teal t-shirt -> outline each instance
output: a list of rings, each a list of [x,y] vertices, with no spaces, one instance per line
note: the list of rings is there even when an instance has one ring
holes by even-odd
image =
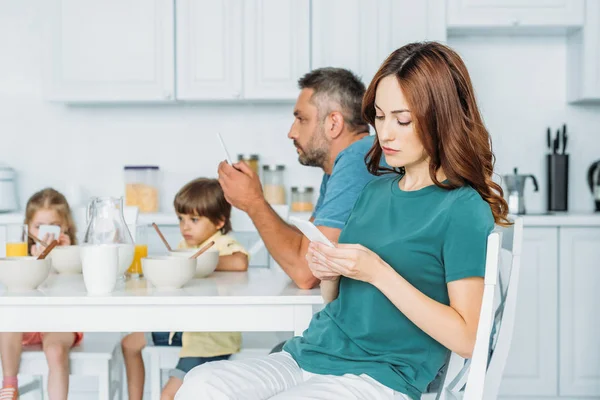
[[[487,237],[494,227],[494,219],[490,207],[473,188],[468,186],[448,191],[434,185],[415,191],[401,191],[398,185],[400,176],[387,176],[369,183],[360,196],[340,236],[340,243],[358,243],[375,252],[399,274],[424,294],[441,303],[450,305],[446,283],[464,278],[484,276]],[[304,370],[319,374],[366,374],[388,387],[418,399],[445,362],[448,350],[416,326],[389,301],[380,291],[370,284],[342,277],[340,281],[339,296],[313,317],[309,327],[302,336],[291,339],[284,347]]]

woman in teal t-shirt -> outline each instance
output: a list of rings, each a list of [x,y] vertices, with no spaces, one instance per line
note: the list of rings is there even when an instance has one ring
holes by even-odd
[[[446,46],[432,42],[409,44],[393,52],[385,61],[369,86],[363,101],[363,117],[375,128],[378,138],[367,157],[368,168],[375,175],[385,175],[369,183],[362,192],[340,236],[340,244],[333,248],[311,243],[306,257],[313,274],[322,281],[321,289],[328,306],[314,316],[309,327],[302,335],[287,342],[283,352],[259,359],[206,364],[190,371],[176,399],[200,398],[207,399],[417,399],[442,367],[449,350],[469,358],[474,346],[483,292],[487,237],[495,224],[509,224],[501,187],[492,181],[494,159],[489,135],[483,124],[466,67],[458,55]],[[382,154],[392,170],[381,170],[380,163]]]

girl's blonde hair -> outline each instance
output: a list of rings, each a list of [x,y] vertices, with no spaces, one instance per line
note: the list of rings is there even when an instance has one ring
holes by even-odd
[[[62,220],[67,229],[65,233],[70,239],[72,245],[76,245],[76,226],[72,216],[70,207],[64,195],[52,188],[46,188],[33,194],[28,201],[25,214],[25,224],[29,225],[35,214],[38,210],[45,209],[49,209],[55,211]],[[34,243],[32,239],[29,239],[29,248]]]

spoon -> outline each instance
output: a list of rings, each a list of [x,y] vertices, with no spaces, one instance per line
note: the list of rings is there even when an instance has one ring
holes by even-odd
[[[212,241],[210,242],[200,249],[200,250],[190,257],[190,259],[195,259],[200,256],[200,255],[206,251],[216,243],[213,241]]]
[[[34,235],[30,233],[28,233],[28,236],[38,244],[39,244],[44,247],[48,247],[48,244],[40,239],[38,238]]]
[[[169,252],[172,252],[172,249],[167,241],[160,230],[157,224],[156,223],[152,223],[152,225],[155,230],[166,247]]]
[[[38,257],[37,260],[42,260],[46,258],[47,256],[53,249],[58,243],[59,242],[55,240],[54,239]]]

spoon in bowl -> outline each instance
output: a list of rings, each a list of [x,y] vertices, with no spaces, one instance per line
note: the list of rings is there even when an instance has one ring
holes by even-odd
[[[37,260],[42,260],[46,258],[49,253],[53,250],[56,245],[58,245],[58,241],[54,240],[53,240],[38,257]]]
[[[38,238],[34,235],[30,233],[28,233],[29,238],[31,238],[35,242],[40,245],[44,247],[48,247],[48,244],[40,239]]]
[[[190,257],[190,259],[195,259],[200,256],[200,255],[206,251],[216,243],[213,241],[211,241],[201,248],[200,250]]]
[[[172,249],[156,223],[152,223],[152,225],[155,230],[166,247],[169,252],[172,252]]]

